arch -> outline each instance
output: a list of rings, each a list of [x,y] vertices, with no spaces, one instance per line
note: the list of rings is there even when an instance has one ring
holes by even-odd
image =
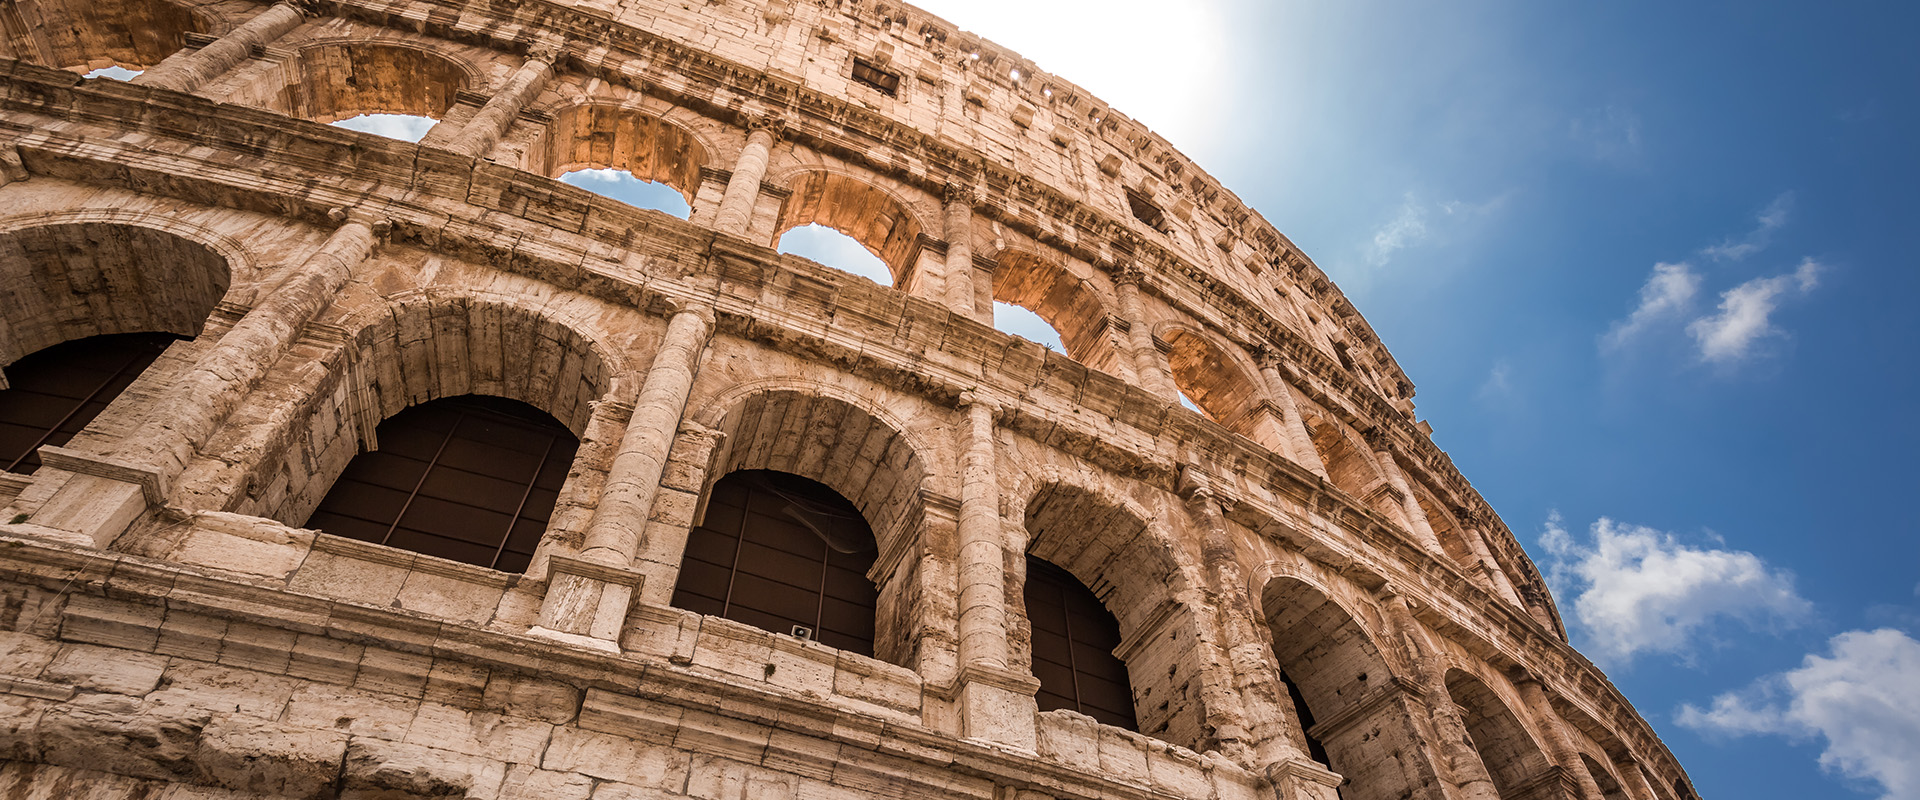
[[[1413,492],[1444,552],[1459,568],[1472,574],[1479,561],[1466,537],[1473,535],[1464,529],[1450,512],[1419,482],[1415,481],[1412,486]]]
[[[116,222],[76,221],[15,228],[0,233],[0,307],[8,310],[0,319],[0,366],[61,342],[107,334],[156,332],[192,338],[201,332],[209,315],[231,287],[232,267],[227,257],[206,244],[164,229]]]
[[[1057,264],[1029,251],[1010,249],[999,252],[993,278],[993,300],[1023,307],[1034,312],[1059,332],[1066,354],[1092,368],[1114,372],[1118,355],[1106,335],[1109,313],[1099,295],[1086,279],[1078,278]]]
[[[1606,767],[1598,760],[1582,752],[1581,757],[1587,769],[1594,779],[1597,786],[1600,790],[1603,800],[1632,800],[1611,770]]]
[[[320,122],[333,122],[365,114],[396,114],[440,119],[453,106],[457,93],[481,83],[471,66],[418,43],[386,39],[321,41],[300,48],[292,79],[268,103],[269,107],[288,115]]]
[[[774,470],[818,482],[850,502],[867,524],[876,541],[878,557],[867,577],[878,587],[874,629],[874,657],[898,664],[911,664],[925,610],[917,607],[919,563],[907,555],[925,523],[927,482],[930,472],[920,449],[897,426],[864,403],[818,391],[817,387],[760,385],[737,390],[711,404],[719,411],[711,427],[726,435],[710,476],[724,476],[743,470]],[[717,480],[710,480],[702,501],[710,500]],[[704,525],[704,508],[697,522]]]
[[[615,391],[627,370],[590,324],[540,308],[523,308],[525,300],[480,293],[417,292],[396,296],[386,304],[372,306],[343,321],[351,339],[302,417],[288,422],[287,446],[275,453],[275,460],[258,465],[256,483],[276,489],[266,492],[250,512],[295,525],[308,518],[356,455],[380,446],[378,425],[407,409],[445,398],[480,395],[518,401],[554,419],[577,439],[584,439],[593,403]]]
[[[824,170],[801,171],[790,178],[786,187],[792,192],[781,207],[775,238],[794,228],[815,223],[833,229],[853,238],[888,266],[895,286],[902,286],[911,272],[920,247],[919,238],[925,228],[906,204],[887,191],[857,178]]]
[[[527,567],[551,517],[580,440],[550,415],[525,403],[480,395],[439,398],[411,407],[380,422],[377,446],[354,456],[303,526],[334,534],[507,572],[521,572]]]
[[[1262,608],[1273,637],[1273,653],[1282,676],[1289,686],[1306,740],[1298,743],[1309,753],[1324,752],[1329,768],[1351,779],[1341,795],[1348,800],[1388,800],[1417,795],[1427,770],[1415,761],[1422,749],[1420,732],[1414,723],[1414,704],[1391,671],[1376,642],[1355,615],[1323,589],[1294,575],[1279,575],[1266,582],[1261,593]]]
[[[1028,554],[1064,570],[1093,594],[1117,622],[1121,641],[1114,654],[1126,663],[1138,729],[1142,733],[1198,750],[1206,740],[1201,695],[1201,664],[1196,620],[1178,597],[1188,585],[1171,544],[1153,529],[1144,513],[1109,495],[1057,476],[1043,478],[1027,498],[1023,519],[1030,536]]]
[[[1303,419],[1308,428],[1312,443],[1321,458],[1331,482],[1338,488],[1357,499],[1364,500],[1385,484],[1385,478],[1362,442],[1341,421],[1310,413],[1303,413]],[[1388,510],[1389,515],[1397,520],[1400,516],[1399,512]]]
[[[556,110],[539,149],[542,172],[552,178],[577,169],[611,169],[624,171],[641,180],[666,184],[682,194],[690,206],[701,182],[700,170],[710,162],[709,150],[690,129],[635,108],[597,103],[579,103]]]
[[[778,633],[791,633],[839,649],[872,656],[879,589],[869,576],[878,557],[876,540],[866,520],[848,499],[824,484],[789,473],[749,468],[729,473],[713,484],[700,525],[690,531],[671,602],[676,607],[740,622]]]
[[[1533,782],[1541,778],[1551,766],[1544,751],[1503,700],[1483,680],[1456,667],[1446,672],[1446,687],[1451,700],[1459,707],[1470,738],[1501,797],[1516,797]]]
[[[165,0],[19,0],[0,10],[0,53],[51,67],[85,73],[108,66],[143,71],[185,47],[186,33],[207,32],[188,8]]]
[[[1276,451],[1283,450],[1284,431],[1279,427],[1276,416],[1269,411],[1263,376],[1234,349],[1217,344],[1211,337],[1181,326],[1165,326],[1161,335],[1171,348],[1168,357],[1171,374],[1180,391],[1208,417],[1233,431]]]
[[[1103,723],[1131,730],[1138,730],[1129,668],[1114,652],[1123,641],[1117,621],[1090,590],[1064,569],[1029,554],[1027,558],[1022,604],[1030,627],[1033,675],[1041,682],[1036,697],[1040,711],[1067,709],[1090,716]]]

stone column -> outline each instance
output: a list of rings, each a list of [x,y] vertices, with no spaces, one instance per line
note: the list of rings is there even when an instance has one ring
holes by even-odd
[[[274,5],[199,50],[177,52],[133,79],[132,83],[183,92],[191,92],[251,57],[254,48],[271,43],[300,25],[305,17],[302,7],[308,3],[288,0]]]
[[[1544,688],[1538,679],[1523,669],[1516,669],[1510,677],[1519,692],[1527,711],[1544,734],[1552,758],[1573,780],[1584,800],[1603,800],[1603,795],[1566,730],[1564,721],[1552,707]]]
[[[1190,468],[1183,468],[1179,487],[1200,535],[1208,594],[1212,595],[1230,668],[1241,700],[1241,724],[1245,724],[1243,747],[1251,748],[1251,756],[1261,765],[1269,767],[1293,761],[1311,761],[1307,754],[1296,747],[1291,728],[1299,723],[1293,719],[1285,685],[1268,654],[1269,646],[1254,628],[1254,620],[1262,618],[1248,594],[1247,581],[1242,573],[1220,504],[1199,474]],[[1215,735],[1229,743],[1234,732],[1222,730]]]
[[[548,587],[536,632],[607,650],[617,650],[620,628],[642,575],[632,567],[692,385],[698,362],[710,338],[713,311],[705,307],[688,307],[674,313],[646,375],[585,535],[582,550],[577,557],[551,556]]]
[[[722,232],[743,237],[747,235],[760,189],[770,162],[771,151],[784,125],[778,118],[762,117],[750,122],[748,137],[732,171],[715,217],[714,228]]]
[[[1633,800],[1658,800],[1658,797],[1640,764],[1630,759],[1624,762],[1615,761],[1615,766],[1620,774],[1624,789]]]
[[[465,124],[447,149],[470,157],[481,158],[486,156],[505,134],[513,121],[527,105],[543,91],[552,75],[554,65],[564,49],[559,43],[547,42],[534,47],[521,66],[510,75],[505,85],[489,99],[479,112]]]
[[[983,320],[976,304],[976,289],[973,279],[974,265],[971,247],[974,195],[972,188],[950,183],[944,187],[944,236],[947,246],[944,271],[946,305],[957,314],[991,324],[990,314]]]
[[[1444,560],[1449,558],[1443,549],[1405,475],[1398,466],[1390,441],[1384,432],[1377,428],[1367,432],[1366,439],[1373,450],[1381,472],[1400,499],[1414,536],[1424,549]]]
[[[1317,451],[1289,385],[1280,370],[1280,355],[1269,347],[1257,354],[1260,371],[1275,405],[1281,416],[1281,422],[1291,451],[1289,457],[1323,479],[1329,480],[1325,466]]]
[[[998,410],[993,402],[970,391],[961,399],[968,419],[962,433],[962,479],[958,526],[958,656],[960,664],[958,694],[964,736],[1032,752],[1038,747],[1035,724],[1037,680],[1009,669],[1004,530],[999,512],[1000,492],[995,470],[994,415]]]
[[[1406,643],[1408,659],[1415,667],[1416,676],[1428,698],[1428,711],[1439,739],[1439,748],[1448,765],[1449,777],[1459,789],[1458,797],[1464,800],[1501,800],[1477,748],[1473,745],[1458,707],[1452,700],[1446,685],[1444,667],[1426,630],[1414,617],[1407,601],[1389,585],[1381,589],[1377,595],[1385,608],[1387,621],[1396,639]]]
[[[341,224],[318,249],[285,277],[175,381],[161,406],[110,455],[98,456],[57,448],[44,448],[46,464],[90,477],[69,482],[38,510],[30,524],[78,535],[78,539],[104,548],[148,507],[161,504],[195,452],[295,340],[306,325],[331,303],[357,265],[369,257],[380,235],[391,225],[387,221],[336,209],[329,216]]]
[[[1114,277],[1120,314],[1127,323],[1132,362],[1143,388],[1172,402],[1178,403],[1180,398],[1179,390],[1173,379],[1166,359],[1154,343],[1150,327],[1146,319],[1140,293],[1140,285],[1144,278],[1144,271],[1134,264],[1129,264],[1118,271]]]

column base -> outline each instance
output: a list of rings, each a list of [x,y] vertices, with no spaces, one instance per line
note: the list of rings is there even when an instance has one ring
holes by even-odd
[[[157,470],[114,460],[108,457],[78,452],[59,447],[47,446],[40,449],[43,467],[74,474],[25,521],[32,527],[60,532],[59,540],[105,549],[143,514],[163,502],[167,489],[165,477]]]
[[[549,558],[547,594],[543,602],[540,619],[534,630],[549,632],[556,635],[598,640],[616,652],[628,610],[634,597],[645,580],[645,575],[629,568],[617,567],[556,554]]]
[[[1297,758],[1270,765],[1267,769],[1267,777],[1273,788],[1275,800],[1339,800],[1338,787],[1346,782],[1345,777],[1315,762]]]
[[[1027,675],[1002,668],[980,665],[964,665],[959,672],[955,699],[961,718],[963,737],[1025,753],[1037,753],[1037,702],[1035,697],[1040,681]]]

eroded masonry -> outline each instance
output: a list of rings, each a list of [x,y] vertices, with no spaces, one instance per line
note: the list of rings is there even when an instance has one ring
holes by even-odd
[[[1354,307],[1290,241],[1156,135],[1016,55],[906,5],[834,0],[0,0],[0,718],[0,794],[10,798],[702,798],[713,800],[1455,799],[1693,800],[1687,776],[1650,727],[1592,665],[1572,650],[1536,567],[1413,415],[1412,387]],[[785,232],[809,224],[845,232],[888,265],[888,287],[774,249]],[[619,170],[679,192],[690,218],[634,208],[555,180],[580,168]],[[1034,310],[1060,332],[1063,353],[994,330],[995,301]],[[418,145],[324,124],[371,112],[435,119]]]

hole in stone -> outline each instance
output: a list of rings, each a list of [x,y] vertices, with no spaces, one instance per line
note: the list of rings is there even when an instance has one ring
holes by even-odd
[[[993,325],[996,330],[1006,333],[1023,337],[1042,345],[1050,350],[1065,352],[1060,333],[1036,313],[1018,305],[996,301],[993,305]]]
[[[130,81],[142,74],[145,70],[133,70],[117,66],[110,66],[91,71],[85,74],[84,78],[103,78],[121,81]]]
[[[414,143],[419,142],[436,123],[434,119],[422,116],[393,114],[363,114],[330,123],[334,126],[356,131]]]
[[[680,219],[688,219],[691,210],[682,193],[663,183],[643,180],[624,170],[610,169],[579,169],[567,173],[559,178],[563,182],[638,208],[656,210]]]
[[[811,224],[793,228],[781,236],[777,244],[779,252],[800,256],[817,262],[870,280],[883,286],[893,286],[893,276],[885,263],[858,241],[832,228],[817,224]]]
[[[1179,392],[1179,399],[1182,406],[1205,417],[1211,418],[1196,402],[1192,400],[1184,390]]]

